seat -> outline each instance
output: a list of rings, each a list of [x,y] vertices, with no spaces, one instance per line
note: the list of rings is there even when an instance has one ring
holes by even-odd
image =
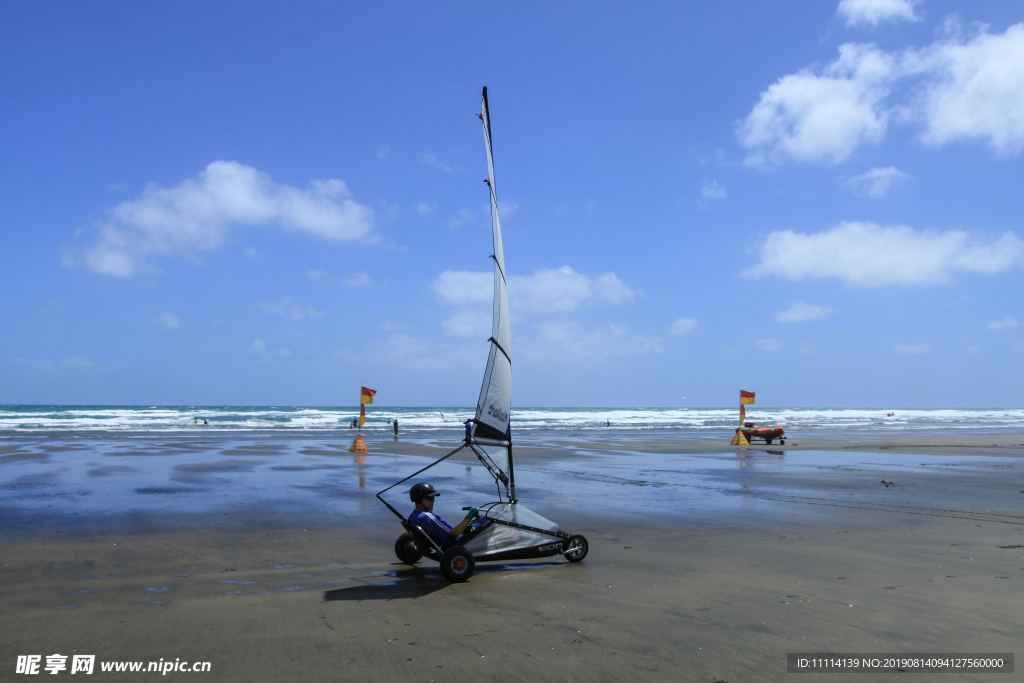
[[[425,555],[436,561],[440,561],[444,551],[440,547],[436,542],[417,525],[413,524],[407,520],[402,520],[401,524],[413,537],[416,542],[417,546]]]

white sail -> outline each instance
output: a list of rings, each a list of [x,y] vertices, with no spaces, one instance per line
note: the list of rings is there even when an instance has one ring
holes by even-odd
[[[494,274],[493,297],[493,319],[489,354],[476,412],[473,435],[477,438],[510,441],[511,373],[510,329],[504,259],[495,185],[487,92],[484,87],[481,114],[488,166],[493,243]],[[508,471],[502,467],[507,476]]]

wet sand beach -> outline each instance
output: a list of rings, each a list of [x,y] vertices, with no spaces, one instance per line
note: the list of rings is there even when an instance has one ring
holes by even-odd
[[[596,680],[774,681],[786,678],[786,652],[1013,652],[1020,641],[1024,561],[1024,434],[853,435],[840,439],[792,437],[783,445],[736,449],[716,440],[669,433],[603,434],[534,434],[519,441],[516,468],[520,499],[527,507],[589,538],[590,554],[583,563],[483,564],[466,584],[449,585],[429,561],[412,568],[396,563],[392,547],[401,527],[373,494],[446,451],[432,439],[367,437],[370,455],[348,454],[349,436],[218,438],[19,438],[0,441],[0,631],[0,682],[24,678],[14,673],[17,655],[94,654],[98,661],[210,661],[211,674],[167,673],[168,677],[212,676],[219,680],[443,681],[456,679],[573,681]],[[484,471],[467,459],[432,469],[430,479],[443,493],[437,511],[453,520],[464,506],[495,497]],[[1002,674],[946,674],[952,680],[1011,680]],[[894,680],[894,674],[862,674],[858,680]],[[99,680],[140,676],[96,671]],[[399,494],[390,499],[402,510],[411,505]]]

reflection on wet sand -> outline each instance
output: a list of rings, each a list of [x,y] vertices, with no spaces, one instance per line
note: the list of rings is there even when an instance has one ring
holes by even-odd
[[[149,439],[85,439],[62,443],[59,449],[45,439],[13,439],[3,444],[4,455],[0,457],[0,510],[13,521],[5,527],[25,530],[50,523],[84,527],[96,518],[110,519],[158,514],[194,515],[240,524],[239,513],[366,517],[384,512],[373,493],[434,460],[443,448],[428,441],[394,443],[388,436],[373,440],[370,454],[350,454],[342,444],[311,438],[170,440],[165,437]],[[570,509],[599,498],[603,515],[642,515],[653,506],[664,515],[700,516],[738,510],[761,510],[782,501],[811,503],[827,477],[842,493],[827,498],[833,503],[891,508],[895,495],[910,508],[954,472],[966,498],[980,494],[991,507],[993,490],[973,491],[964,475],[1004,466],[995,454],[943,455],[796,450],[734,449],[704,452],[674,451],[668,442],[641,442],[633,449],[582,440],[547,449],[535,439],[524,447],[517,465],[520,498],[537,510]],[[431,474],[434,485],[448,493],[439,507],[441,514],[457,515],[461,506],[495,499],[493,485],[474,459],[457,457],[438,466]],[[980,514],[966,503],[951,504],[949,508]],[[900,482],[899,487],[878,487],[879,480]],[[391,502],[400,508],[408,504],[400,494]]]

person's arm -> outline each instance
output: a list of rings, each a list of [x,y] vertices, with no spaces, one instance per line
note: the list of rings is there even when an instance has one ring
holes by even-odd
[[[474,517],[478,515],[477,508],[471,508],[464,519],[449,532],[449,536],[458,537],[464,533]]]

